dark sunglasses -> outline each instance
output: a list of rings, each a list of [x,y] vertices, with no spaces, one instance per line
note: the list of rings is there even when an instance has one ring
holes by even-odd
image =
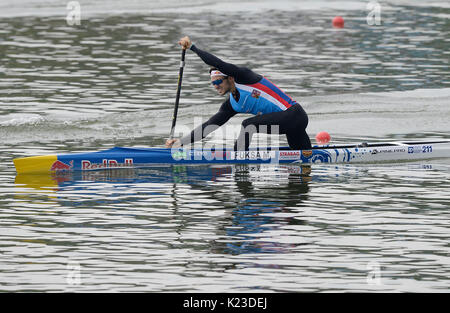
[[[219,85],[225,80],[223,79],[219,79],[215,80],[211,82],[213,84],[211,85],[217,86],[215,85]]]

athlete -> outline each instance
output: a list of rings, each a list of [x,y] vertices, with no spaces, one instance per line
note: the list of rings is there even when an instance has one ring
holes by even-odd
[[[232,117],[238,113],[249,113],[255,116],[243,120],[241,131],[235,143],[234,150],[248,150],[252,136],[256,132],[271,133],[272,126],[278,126],[278,133],[286,135],[290,148],[296,150],[311,149],[310,139],[305,130],[308,124],[308,116],[301,106],[266,78],[245,67],[241,67],[225,62],[213,55],[198,48],[193,44],[188,36],[181,38],[179,44],[185,49],[189,49],[197,54],[207,65],[211,66],[210,72],[211,82],[219,95],[231,94],[221,106],[218,112],[188,135],[179,139],[170,139],[166,141],[166,147],[178,147],[189,144],[202,139],[225,123]]]

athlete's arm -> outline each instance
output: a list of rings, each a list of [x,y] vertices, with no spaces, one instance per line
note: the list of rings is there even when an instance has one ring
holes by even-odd
[[[245,67],[240,67],[230,63],[225,62],[220,59],[212,54],[200,49],[194,45],[191,45],[190,49],[194,52],[207,64],[216,68],[226,75],[233,77],[237,83],[244,84],[254,84],[260,81],[262,77],[261,75],[255,73],[251,70]]]
[[[221,106],[218,112],[214,115],[206,122],[194,129],[189,135],[185,136],[180,139],[180,144],[183,145],[189,144],[202,139],[206,137],[207,135],[211,133],[224,124],[232,117],[238,113],[232,108],[229,98]]]

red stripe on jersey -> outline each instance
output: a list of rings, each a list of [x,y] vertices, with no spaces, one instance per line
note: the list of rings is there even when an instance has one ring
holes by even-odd
[[[287,108],[291,107],[293,105],[284,99],[277,93],[273,90],[266,86],[260,83],[255,83],[257,84],[247,85],[253,88],[259,89],[259,90],[263,91],[271,96],[276,99]]]

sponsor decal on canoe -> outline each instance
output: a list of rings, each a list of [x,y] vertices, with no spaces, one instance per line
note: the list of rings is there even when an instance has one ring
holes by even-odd
[[[50,170],[53,171],[59,171],[57,172],[64,171],[68,171],[72,170],[73,166],[73,160],[70,161],[69,164],[67,164],[58,160],[52,164],[52,165]]]
[[[388,153],[405,153],[406,151],[406,149],[404,148],[379,148],[377,149],[373,149],[371,152],[371,154]]]
[[[182,160],[202,160],[204,159],[209,161],[216,160],[225,160],[230,159],[230,151],[218,150],[219,151],[197,150],[192,150],[188,151],[176,151],[172,152],[172,158],[177,161]]]
[[[229,151],[228,154],[227,151],[212,151],[211,153],[211,157],[215,159],[219,159],[220,160],[225,159],[227,158],[227,154],[229,155]]]
[[[230,151],[218,150],[216,151],[203,151],[201,154],[201,158],[212,161],[213,160],[226,160],[230,158]],[[199,158],[195,158],[196,161]]]
[[[311,157],[313,153],[312,150],[302,150],[302,155],[306,158],[307,158]]]
[[[282,160],[296,160],[300,159],[300,151],[280,151],[279,154],[279,159]]]
[[[173,152],[172,153],[172,158],[175,160],[180,160],[185,159],[187,158],[187,154],[186,151],[175,151]]]
[[[81,163],[81,169],[84,170],[101,169],[112,168],[133,167],[133,159],[131,158],[126,158],[123,163],[118,162],[117,160],[111,159],[103,159],[102,163],[92,163],[91,161],[87,160],[82,160]]]

